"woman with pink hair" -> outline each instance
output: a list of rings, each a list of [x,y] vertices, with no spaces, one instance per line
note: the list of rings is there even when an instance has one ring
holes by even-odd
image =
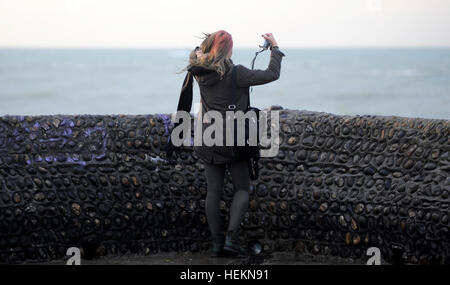
[[[206,34],[201,45],[191,52],[189,59],[189,64],[187,68],[191,76],[194,76],[199,85],[201,96],[201,107],[199,113],[199,119],[208,111],[215,110],[221,112],[225,119],[225,113],[230,106],[234,106],[234,111],[240,110],[245,111],[249,103],[249,87],[268,83],[277,80],[280,75],[281,62],[284,55],[279,49],[274,37],[270,32],[261,36],[270,42],[271,55],[268,68],[264,70],[252,70],[240,65],[234,65],[231,59],[233,43],[232,36],[223,29],[210,34]],[[222,146],[217,145],[209,146],[203,144],[199,146],[194,146],[194,154],[204,162],[207,185],[206,207],[206,215],[212,238],[212,256],[222,256],[226,255],[245,256],[246,252],[241,246],[239,240],[240,224],[248,208],[250,183],[249,168],[247,161],[241,157],[234,146],[225,145],[225,134]],[[223,189],[225,171],[226,167],[230,172],[235,192],[233,198],[230,209],[229,224],[225,232],[221,220],[219,207]],[[185,79],[186,84],[181,92],[190,92],[190,100],[180,100],[180,104],[189,104],[189,109],[192,102],[192,80]],[[230,105],[230,97],[233,90],[238,93],[234,95],[237,100]],[[236,82],[232,85],[231,72],[234,68]],[[202,134],[209,124],[202,120]]]

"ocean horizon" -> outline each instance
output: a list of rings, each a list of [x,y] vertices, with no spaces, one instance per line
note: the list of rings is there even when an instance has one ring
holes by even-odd
[[[123,48],[118,49],[64,48],[46,49],[0,48],[0,116],[8,115],[95,114],[154,114],[175,112],[185,72],[178,73],[187,65],[190,49],[171,49]],[[276,81],[263,85],[252,87],[251,104],[261,109],[274,105],[280,105],[286,108],[331,113],[339,115],[378,115],[443,119],[450,119],[450,48],[280,48],[286,55],[283,59],[280,78]],[[232,62],[251,68],[251,61],[258,49],[234,48]],[[271,51],[265,51],[258,56],[255,63],[255,69],[267,69]],[[195,82],[193,112],[197,111],[200,96],[198,87]]]

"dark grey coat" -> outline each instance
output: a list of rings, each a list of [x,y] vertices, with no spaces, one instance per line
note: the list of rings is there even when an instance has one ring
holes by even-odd
[[[282,57],[286,55],[280,51],[278,47],[272,47],[269,65],[266,70],[251,70],[242,65],[236,65],[237,87],[237,102],[233,102],[236,106],[236,110],[240,110],[245,111],[248,104],[249,87],[252,86],[265,84],[279,79]],[[195,76],[200,88],[202,109],[200,115],[204,114],[208,111],[213,110],[224,111],[230,103],[230,98],[232,90],[231,81],[231,66],[221,79],[217,72],[210,73],[202,76]],[[209,163],[217,164],[233,162],[240,159],[236,154],[233,146],[202,146],[193,146],[194,154],[203,161]],[[202,135],[204,130],[209,124],[203,121]]]

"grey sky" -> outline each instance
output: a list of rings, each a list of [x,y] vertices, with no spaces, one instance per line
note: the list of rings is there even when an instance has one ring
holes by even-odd
[[[252,47],[261,42],[261,33],[273,32],[280,46],[287,47],[377,47],[408,46],[450,46],[450,0],[257,0],[197,1],[177,0],[21,0],[0,0],[0,47],[187,47],[198,44],[202,32],[213,32],[222,28],[233,34],[234,47]]]

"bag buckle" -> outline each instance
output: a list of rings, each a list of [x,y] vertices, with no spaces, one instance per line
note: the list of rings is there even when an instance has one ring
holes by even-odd
[[[236,108],[236,105],[228,105],[228,109],[233,110],[237,109]]]

